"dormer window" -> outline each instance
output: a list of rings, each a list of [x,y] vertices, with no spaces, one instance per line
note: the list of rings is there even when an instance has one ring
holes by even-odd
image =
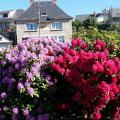
[[[7,18],[8,16],[7,12],[6,14],[5,12],[3,15],[4,18]]]
[[[47,14],[47,12],[45,11],[43,12],[41,12],[41,16],[46,16]]]

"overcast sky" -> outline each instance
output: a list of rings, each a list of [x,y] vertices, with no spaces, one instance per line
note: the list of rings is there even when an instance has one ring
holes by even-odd
[[[102,9],[112,7],[110,6],[115,7],[119,7],[120,9],[120,0],[57,0],[57,4],[66,12],[70,15],[74,17],[75,15],[82,14],[87,14],[95,12],[93,11],[100,12],[101,12]],[[29,0],[1,0],[0,3],[0,10],[18,9],[18,8],[22,9],[26,9],[28,8],[30,4],[29,5]]]

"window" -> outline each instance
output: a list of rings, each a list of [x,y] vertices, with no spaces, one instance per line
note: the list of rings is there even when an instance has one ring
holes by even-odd
[[[8,14],[6,13],[4,14],[3,15],[4,18],[8,17]]]
[[[0,18],[3,18],[3,14],[0,14]]]
[[[62,30],[62,22],[53,22],[51,26],[51,30]]]
[[[36,23],[27,23],[26,26],[26,30],[29,31],[36,31],[38,26]]]
[[[45,12],[46,11],[42,12],[41,13],[42,16],[46,16],[48,14]]]
[[[9,28],[10,24],[10,22],[5,22],[4,25],[6,28]]]
[[[64,42],[65,40],[64,36],[62,35],[63,36],[58,36],[58,40],[61,42]]]

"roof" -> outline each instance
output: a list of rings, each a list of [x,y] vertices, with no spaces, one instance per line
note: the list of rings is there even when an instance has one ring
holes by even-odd
[[[7,38],[0,34],[0,43],[10,43],[11,41]]]
[[[52,3],[52,1],[43,1],[45,2],[40,2],[40,12],[45,12],[48,14],[45,16],[40,16],[40,20],[41,22],[45,22],[49,21],[53,19],[53,20],[56,19],[72,19],[72,17],[66,14],[63,10],[59,8],[56,4]],[[17,20],[17,21],[22,20],[38,20],[39,16],[38,15],[38,2],[34,2]]]
[[[0,11],[0,14],[8,13],[14,10],[6,10],[4,11]]]
[[[77,14],[76,19],[78,19],[82,22],[88,19],[91,15],[92,14],[85,14],[83,15],[78,15]]]
[[[15,20],[12,18],[7,18],[9,17],[5,18],[0,18],[0,22],[11,21]]]
[[[0,21],[5,21],[3,20],[7,21],[8,20],[9,21],[17,18],[23,14],[24,12],[24,10],[22,9],[16,9],[14,10],[10,10],[0,11],[0,14],[4,14],[2,15],[7,14],[8,14],[5,18],[4,16],[0,17]]]
[[[25,11],[22,9],[14,9],[12,10],[8,10],[0,11],[0,14],[9,13],[16,10],[17,11]]]
[[[108,16],[108,14],[106,13],[99,13],[95,15],[97,16],[95,17],[98,17],[102,15],[104,16]]]

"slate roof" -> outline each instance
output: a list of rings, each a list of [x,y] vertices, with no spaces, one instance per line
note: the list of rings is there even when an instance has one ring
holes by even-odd
[[[14,10],[6,10],[4,11],[0,11],[0,14],[8,13]]]
[[[108,16],[108,14],[106,13],[99,13],[95,15],[97,16],[95,17],[98,17],[102,15],[104,16]]]
[[[59,8],[56,4],[52,3],[52,1],[43,1],[45,2],[40,2],[40,12],[45,12],[48,14],[45,16],[40,16],[40,21],[42,22],[46,22],[51,20],[62,19],[72,19],[72,17],[66,14],[63,10]],[[17,20],[17,21],[28,20],[38,20],[39,16],[38,15],[38,2],[34,2],[22,15],[23,16],[20,16]]]
[[[10,10],[0,11],[0,14],[5,15],[3,14],[8,14],[8,16],[4,17],[4,16],[0,18],[0,21],[6,20],[5,21],[9,20],[7,21],[15,19],[22,15],[24,11],[23,9],[14,9],[14,10]],[[13,11],[14,13],[13,15],[12,13],[9,17],[9,14]]]

